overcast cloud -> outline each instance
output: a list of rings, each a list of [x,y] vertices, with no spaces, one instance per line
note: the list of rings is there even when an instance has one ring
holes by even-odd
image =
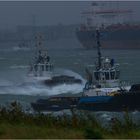
[[[90,1],[51,1],[41,1],[43,2],[37,1],[29,1],[31,2],[25,1],[0,1],[0,29],[9,29],[14,28],[18,25],[25,25],[32,24],[33,22],[33,15],[35,15],[36,19],[36,25],[52,25],[60,23],[67,24],[75,24],[80,23],[81,19],[80,13],[89,7],[91,3]],[[140,17],[140,1],[135,2],[131,1],[129,2],[121,2],[120,1],[119,6],[123,8],[127,8],[131,9],[135,11],[135,18],[139,19]]]

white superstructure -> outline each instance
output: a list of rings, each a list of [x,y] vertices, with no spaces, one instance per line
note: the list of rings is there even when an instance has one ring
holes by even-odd
[[[89,71],[89,69],[86,69],[88,77],[88,82],[85,84],[84,93],[85,96],[97,96],[108,95],[112,95],[110,94],[119,90],[129,90],[130,88],[130,86],[123,82],[123,83],[121,82],[119,78],[120,78],[120,74],[119,65],[117,64],[115,64],[114,59],[104,58],[101,56],[100,45],[100,37],[98,29],[97,32],[97,36],[98,54],[98,60],[95,64],[96,67],[95,70]]]
[[[29,70],[28,76],[34,79],[39,80],[47,80],[52,78],[53,74],[53,65],[48,54],[47,50],[44,49],[42,45],[42,41],[43,39],[41,34],[38,34],[35,39],[36,39],[36,51],[37,55],[35,57],[33,62],[30,66],[30,72]]]

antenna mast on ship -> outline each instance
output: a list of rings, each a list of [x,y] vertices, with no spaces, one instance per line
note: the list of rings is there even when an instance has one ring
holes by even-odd
[[[97,51],[98,55],[98,69],[102,68],[101,67],[101,57],[102,57],[101,53],[101,49],[100,38],[100,34],[99,30],[96,30],[96,35],[97,45],[97,49],[98,53]]]

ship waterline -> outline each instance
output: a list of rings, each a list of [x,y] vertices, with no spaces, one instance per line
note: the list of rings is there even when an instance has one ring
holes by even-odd
[[[129,31],[125,30],[113,31],[113,30],[102,32],[102,48],[107,49],[105,48],[110,49],[140,49],[140,29],[136,30],[131,30]],[[83,47],[87,49],[96,48],[97,44],[96,46],[95,31],[95,30],[93,31],[78,31],[76,32],[78,40],[79,40]]]
[[[124,41],[103,41],[102,44],[103,44],[102,47],[104,49],[140,49],[140,40],[138,41],[131,40],[128,40]],[[83,41],[85,42],[81,42],[83,47],[86,49],[95,49],[96,47],[95,43],[93,42],[95,41],[89,41],[91,42],[87,41]],[[108,47],[111,45],[114,44],[114,46],[112,47]]]

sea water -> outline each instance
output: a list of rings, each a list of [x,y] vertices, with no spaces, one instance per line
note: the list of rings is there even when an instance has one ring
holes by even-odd
[[[18,100],[22,105],[27,106],[32,102],[40,98],[45,98],[52,95],[58,95],[62,93],[66,95],[73,94],[73,95],[82,92],[84,84],[80,84],[66,85],[64,84],[53,87],[46,87],[35,82],[31,83],[28,83],[28,78],[27,74],[29,70],[29,65],[32,59],[35,55],[35,46],[28,49],[14,49],[18,47],[17,46],[16,42],[10,42],[6,43],[0,43],[0,100],[1,104],[8,104],[12,101]],[[94,69],[94,63],[97,57],[97,49],[91,50],[85,50],[78,41],[75,36],[75,38],[64,39],[46,42],[44,43],[44,47],[48,49],[48,53],[50,56],[55,68],[61,68],[73,71],[77,74],[81,75],[81,79],[86,79],[85,66],[92,66]],[[122,81],[128,81],[133,84],[134,83],[140,83],[140,49],[135,50],[135,49],[128,50],[124,49],[119,50],[107,49],[109,50],[102,49],[102,55],[107,57],[114,58],[116,63],[119,63],[121,72],[121,77],[120,77]],[[106,116],[101,116],[104,118]]]

